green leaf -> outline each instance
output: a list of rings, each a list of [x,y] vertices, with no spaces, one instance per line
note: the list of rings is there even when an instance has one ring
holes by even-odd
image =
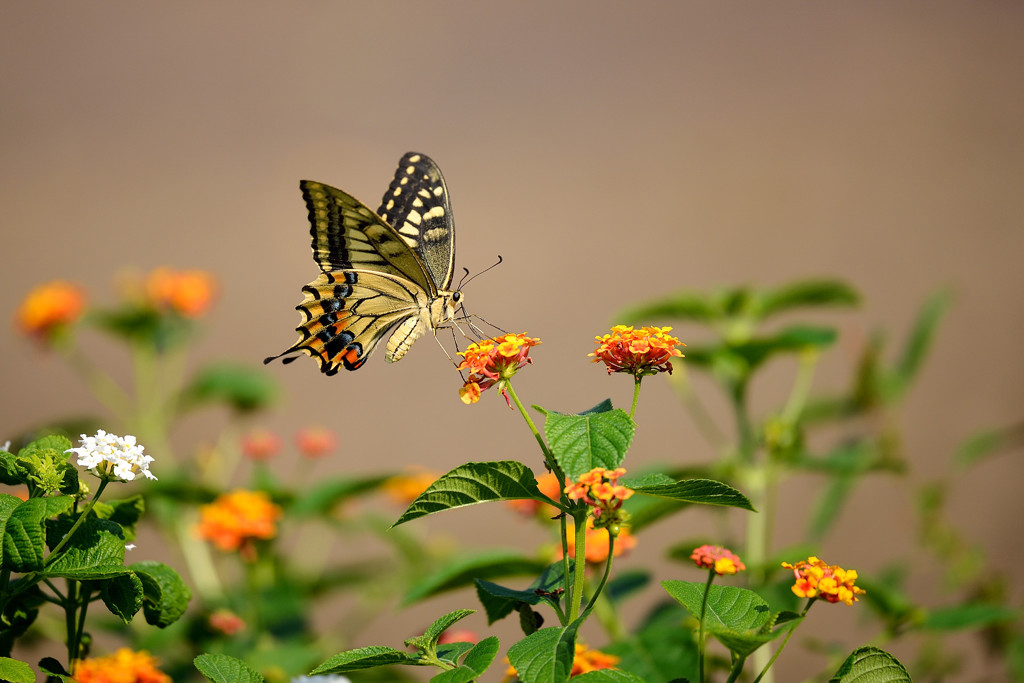
[[[346,479],[331,479],[312,487],[290,505],[287,510],[291,515],[299,517],[307,517],[331,513],[336,506],[353,497],[376,490],[385,482],[390,479],[391,475],[375,475],[366,477]]]
[[[474,613],[476,610],[466,609],[460,609],[445,614],[430,625],[423,635],[411,638],[404,641],[405,645],[417,648],[423,650],[429,650],[436,647],[438,640],[442,633],[460,620]]]
[[[954,462],[959,468],[965,468],[993,455],[1020,447],[1024,442],[1024,421],[1006,428],[989,430],[973,435],[960,444],[955,453]]]
[[[714,322],[722,317],[723,313],[721,306],[706,294],[692,291],[683,291],[678,293],[649,301],[616,313],[615,319],[630,325],[646,325],[653,321],[668,319],[704,323]]]
[[[187,410],[211,403],[220,403],[225,404],[242,413],[251,412],[269,407],[276,399],[280,389],[270,375],[257,368],[246,365],[219,362],[208,366],[199,371],[192,381],[182,392],[181,401],[182,409]]]
[[[136,539],[136,526],[145,509],[145,501],[142,495],[136,495],[122,500],[112,501],[108,503],[98,503],[93,508],[99,518],[109,520],[121,526],[124,531],[125,540],[130,542]]]
[[[805,280],[790,283],[778,288],[764,292],[760,297],[760,317],[764,318],[796,308],[819,306],[827,306],[834,307],[859,305],[860,296],[855,290],[845,283],[835,280]]]
[[[509,648],[507,655],[511,664],[516,670],[520,683],[564,683],[569,678],[575,653],[575,636],[582,621],[581,617],[564,628],[552,627],[539,630],[516,643]]]
[[[454,669],[445,671],[429,679],[430,683],[469,683],[477,678],[478,672],[471,668],[465,666],[461,666]]]
[[[2,541],[7,522],[13,512],[23,501],[13,495],[0,493],[0,541]],[[0,542],[0,566],[6,566],[4,559],[5,555],[3,551],[3,547],[4,543]]]
[[[574,677],[574,683],[648,683],[645,679],[629,672],[616,669],[602,669],[604,670],[593,671]]]
[[[908,683],[912,680],[905,668],[895,657],[885,651],[872,647],[864,647],[856,650],[847,658],[830,680],[830,683]]]
[[[886,399],[890,401],[898,399],[906,390],[917,374],[931,346],[940,321],[952,303],[952,297],[950,291],[942,290],[932,295],[924,304],[910,333],[899,358],[892,369],[886,374],[884,389]]]
[[[574,480],[596,467],[614,469],[622,463],[634,436],[635,424],[626,412],[612,408],[609,400],[581,414],[563,414],[548,410],[545,421],[545,436],[557,462],[569,479]]]
[[[542,562],[523,555],[517,551],[503,550],[491,550],[477,555],[457,557],[454,561],[428,576],[410,588],[403,601],[406,605],[443,592],[472,584],[474,580],[516,575],[534,575],[540,573],[546,565]]]
[[[463,661],[463,665],[473,670],[478,674],[483,674],[490,666],[498,652],[499,648],[499,642],[498,638],[494,636],[490,636],[479,641],[467,654]]]
[[[694,635],[685,610],[675,602],[660,603],[646,618],[633,633],[634,634],[600,649],[620,657],[619,668],[640,676],[649,683],[660,683],[685,678],[696,682],[698,674],[698,657]]]
[[[4,527],[3,548],[3,567],[21,573],[42,569],[45,551],[45,524],[46,520],[64,512],[72,506],[73,498],[69,496],[33,498],[18,504],[8,518]]]
[[[650,583],[651,575],[650,571],[639,569],[633,569],[615,573],[615,577],[610,580],[605,587],[604,594],[614,604],[619,604],[629,596],[641,591]]]
[[[0,680],[12,683],[35,683],[36,679],[36,675],[29,664],[25,662],[7,657],[0,657]]]
[[[50,677],[54,677],[58,678],[65,683],[76,683],[67,672],[59,661],[51,657],[45,657],[39,661],[38,666],[41,673]],[[46,680],[49,682],[49,678]]]
[[[564,566],[562,562],[556,562],[545,567],[538,578],[523,590],[513,589],[480,579],[475,580],[478,596],[485,609],[489,625],[507,616],[524,604],[532,606],[543,601],[554,606],[558,604],[557,599],[551,595],[564,584]]]
[[[147,623],[163,628],[177,621],[184,613],[191,598],[191,592],[174,569],[162,563],[151,561],[132,563],[129,567],[142,582],[144,596],[143,603],[144,615]]]
[[[265,680],[262,675],[248,666],[245,662],[236,658],[221,654],[201,654],[194,659],[193,663],[196,668],[206,679],[215,683],[261,683]]]
[[[485,502],[515,499],[532,499],[548,501],[540,492],[533,472],[519,461],[498,461],[497,462],[467,463],[452,470],[438,479],[417,498],[393,526],[397,526],[414,519],[442,511]]]
[[[134,616],[142,607],[144,594],[142,582],[133,572],[128,573],[101,582],[101,597],[110,612],[118,617],[126,624],[130,622]]]
[[[711,505],[735,507],[751,511],[755,511],[749,499],[737,490],[726,484],[714,480],[704,479],[690,479],[668,484],[656,484],[649,486],[644,486],[633,489],[635,493],[644,495],[670,499],[676,501]]]
[[[999,623],[1016,621],[1022,617],[1020,609],[1006,606],[980,603],[969,603],[967,604],[929,610],[921,627],[926,629],[940,631],[949,631],[984,628]]]
[[[309,675],[313,676],[323,674],[337,674],[383,666],[399,664],[406,665],[424,665],[418,658],[408,653],[384,646],[371,646],[338,653],[330,658],[311,671]]]
[[[46,566],[42,573],[49,577],[58,577],[85,580],[104,579],[126,574],[129,570],[124,567],[125,541],[122,528],[118,524],[105,520],[90,517],[79,526],[56,559]],[[70,526],[72,520],[60,520],[64,523],[54,524],[54,531],[66,531]],[[51,545],[55,545],[64,534],[53,533]]]

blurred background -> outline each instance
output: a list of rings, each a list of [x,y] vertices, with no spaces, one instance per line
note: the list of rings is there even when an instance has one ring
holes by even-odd
[[[772,286],[803,277],[837,276],[863,292],[860,308],[819,317],[842,331],[814,382],[820,391],[847,386],[859,346],[877,328],[901,338],[927,296],[945,286],[955,296],[930,357],[900,416],[912,479],[925,480],[946,466],[957,444],[978,430],[1019,422],[1024,398],[1024,364],[1018,355],[1024,323],[1024,5],[1017,3],[477,3],[440,1],[428,3],[8,3],[0,29],[0,175],[0,252],[5,256],[0,311],[9,318],[33,284],[59,277],[83,284],[95,303],[115,301],[118,274],[162,266],[208,269],[220,279],[220,299],[194,359],[217,356],[255,364],[293,343],[301,286],[315,278],[299,178],[340,186],[375,208],[404,151],[431,155],[444,171],[456,216],[459,267],[478,273],[502,255],[504,263],[466,287],[468,309],[503,327],[543,339],[516,385],[522,400],[565,412],[586,409],[606,397],[628,405],[631,382],[590,364],[586,355],[623,306],[678,290],[735,285]],[[458,401],[460,378],[429,338],[394,367],[375,356],[358,372],[324,378],[311,360],[268,368],[287,395],[259,424],[288,433],[306,423],[324,424],[342,433],[342,448],[333,466],[361,472],[421,463],[441,472],[469,460],[521,459],[541,471],[533,437],[495,394],[468,408]],[[54,417],[99,412],[93,397],[58,359],[36,349],[11,329],[0,337],[1,439]],[[1020,579],[1021,451],[972,469],[949,501],[960,531],[987,551],[994,567]],[[826,560],[868,572],[911,541],[913,502],[894,478],[877,475],[858,490],[826,547]],[[647,381],[629,464],[707,462],[714,454],[680,410],[666,381]],[[501,512],[457,511],[427,521],[430,530],[469,540],[484,529],[502,545],[533,547],[536,531]],[[753,388],[754,411],[779,405],[788,393],[794,366],[780,361]],[[808,512],[807,495],[794,483],[780,505],[778,545]],[[396,606],[394,626],[376,627],[357,645],[398,644],[411,621]],[[431,602],[411,620],[426,623],[446,609],[477,606],[469,592]],[[858,628],[852,612],[820,609],[816,628]],[[117,376],[121,351],[94,337],[89,351]],[[781,662],[780,680],[795,680],[808,666],[794,648]],[[696,388],[716,416],[728,417],[720,393],[698,378]],[[216,426],[199,420],[177,435],[183,444],[200,444]],[[915,594],[941,605],[936,567]],[[697,516],[678,518],[680,536],[706,532]],[[622,563],[643,564],[659,554],[654,540]],[[703,329],[679,327],[675,333],[692,345],[707,337]],[[986,656],[966,637],[961,644],[979,671]],[[676,563],[661,578],[700,578]],[[862,632],[847,639],[852,649],[872,635]]]

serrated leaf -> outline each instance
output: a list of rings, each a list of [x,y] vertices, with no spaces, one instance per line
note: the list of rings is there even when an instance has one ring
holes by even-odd
[[[471,650],[474,644],[470,642],[462,641],[457,641],[437,645],[436,652],[439,660],[455,665],[461,657]]]
[[[147,623],[163,628],[177,621],[184,613],[191,598],[191,592],[174,569],[162,563],[151,561],[132,563],[129,567],[142,582],[144,595],[143,602],[144,615]]]
[[[511,664],[516,670],[520,683],[564,683],[570,677],[575,651],[575,636],[583,618],[579,618],[564,628],[554,627],[539,630],[516,643],[509,648],[507,655]]]
[[[442,633],[460,620],[474,613],[476,610],[466,609],[460,609],[448,613],[439,618],[429,626],[423,635],[405,640],[405,645],[416,647],[422,649],[433,649],[437,644],[437,642]]]
[[[518,461],[498,461],[496,462],[467,463],[452,470],[438,479],[417,498],[393,526],[397,526],[414,519],[442,511],[485,502],[518,499],[548,500],[540,493],[533,471]]]
[[[56,559],[45,566],[43,573],[47,576],[86,580],[105,579],[126,574],[129,570],[124,567],[125,541],[121,526],[109,521],[89,517],[79,526]],[[58,524],[55,528],[66,529],[68,525]]]
[[[706,629],[722,628],[734,631],[756,630],[767,624],[771,616],[768,604],[754,592],[740,587],[712,585],[709,587],[705,618]],[[664,580],[661,585],[668,593],[688,610],[695,619],[700,619],[705,583],[674,580]]]
[[[408,653],[384,646],[371,646],[338,653],[330,658],[311,671],[309,675],[313,676],[323,674],[337,674],[383,666],[399,664],[406,665],[422,665],[421,661]]]
[[[968,604],[932,609],[928,611],[922,624],[924,629],[943,631],[950,631],[981,628],[1004,622],[1012,622],[1021,618],[1021,611],[1017,608],[998,605],[979,603]]]
[[[749,499],[736,489],[726,484],[711,479],[689,479],[669,484],[658,484],[634,488],[634,493],[650,496],[654,496],[689,503],[695,503],[711,505],[735,507],[751,511],[755,511]]]
[[[201,654],[194,659],[193,663],[197,670],[208,680],[214,683],[261,683],[265,680],[262,675],[251,668],[242,660],[222,654]]]
[[[17,572],[26,572],[39,570],[43,567],[45,551],[45,524],[46,520],[64,512],[72,506],[73,498],[69,496],[33,498],[18,504],[9,516],[4,527],[3,548],[4,568]]]
[[[545,420],[545,436],[557,462],[569,479],[573,480],[597,467],[613,469],[622,464],[635,432],[635,423],[624,411],[611,408],[610,402],[606,402],[580,414],[563,414],[548,410]]]
[[[101,597],[108,610],[127,624],[142,607],[144,594],[142,582],[134,573],[130,572],[101,582]]]
[[[36,679],[36,675],[29,664],[23,661],[14,659],[7,657],[0,657],[0,680],[12,683],[35,683]]]
[[[3,537],[7,522],[13,511],[24,501],[12,495],[0,493],[0,566],[5,566],[4,561],[5,554],[3,551]]]
[[[478,673],[469,667],[461,666],[454,669],[445,671],[429,679],[430,683],[469,683],[477,678]]]
[[[864,647],[856,650],[847,658],[830,680],[830,683],[908,683],[912,680],[905,668],[895,657],[885,651],[872,647]]]
[[[467,654],[463,661],[463,665],[473,670],[478,674],[483,674],[490,666],[498,652],[499,648],[499,642],[498,638],[494,636],[490,636],[479,641]]]
[[[534,575],[540,573],[546,565],[538,560],[524,556],[517,551],[499,550],[492,550],[478,555],[457,557],[450,563],[431,574],[410,588],[403,601],[406,605],[442,592],[472,584],[475,579],[487,579],[504,576],[523,575]]]

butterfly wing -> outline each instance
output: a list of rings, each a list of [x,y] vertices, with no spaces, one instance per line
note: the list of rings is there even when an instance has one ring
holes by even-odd
[[[383,198],[377,213],[395,229],[420,258],[425,265],[431,279],[437,290],[448,290],[453,277],[455,252],[453,215],[445,182],[438,165],[424,154],[409,152],[404,155],[400,161],[393,180]]]
[[[393,326],[403,323],[408,337],[425,328],[424,315],[429,305],[426,292],[417,285],[403,278],[376,271],[348,269],[331,273],[323,273],[313,282],[303,287],[304,301],[296,307],[303,315],[303,322],[296,328],[300,335],[299,340],[288,349],[264,362],[293,353],[304,353],[315,359],[323,373],[334,376],[342,366],[349,370],[358,369],[373,352],[377,345]],[[285,359],[285,364],[294,360],[295,356]],[[405,348],[415,340],[414,336]]]
[[[343,191],[319,182],[304,180],[299,183],[308,209],[314,259],[324,273],[355,268],[377,271],[409,280],[433,295],[436,289],[420,256],[395,229],[357,199]]]

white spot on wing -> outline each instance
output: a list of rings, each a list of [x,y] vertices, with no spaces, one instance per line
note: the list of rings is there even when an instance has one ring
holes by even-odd
[[[403,177],[402,179],[401,177],[400,184],[402,185],[406,185],[408,182],[408,177]]]
[[[410,165],[406,169],[406,173],[410,175],[415,172],[415,167]]]
[[[401,228],[400,227],[400,232],[405,235],[415,236],[419,236],[420,232],[419,229],[413,226],[410,222],[405,222]]]
[[[386,206],[386,209],[390,211],[394,206],[394,200],[392,199],[393,200],[389,200]]]
[[[424,215],[428,219],[433,218],[439,218],[444,216],[445,212],[443,206],[436,206]]]
[[[399,188],[396,188],[393,194],[393,196],[398,197],[401,193],[402,190],[400,186]]]
[[[413,210],[409,212],[407,217],[407,221],[415,225],[419,225],[422,220],[421,216],[417,211]]]
[[[422,200],[417,197],[413,200],[412,205],[415,207],[419,208],[423,207],[423,203]]]
[[[409,162],[415,163],[419,162],[421,158],[421,156],[417,154],[409,158]]]
[[[420,189],[417,194],[425,198],[429,198],[430,197],[430,193],[426,190],[424,189]]]
[[[435,196],[440,197],[444,192],[444,188],[440,186],[434,188],[433,193]]]

